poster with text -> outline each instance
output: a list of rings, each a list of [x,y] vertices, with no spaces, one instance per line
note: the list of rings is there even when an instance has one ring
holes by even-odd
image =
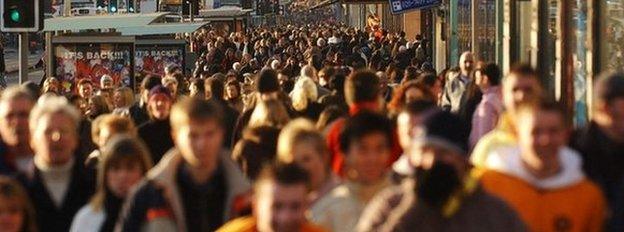
[[[91,80],[94,84],[94,86],[99,87],[100,79],[103,75],[110,75],[117,86],[132,86],[132,45],[130,44],[58,44],[54,46],[55,75],[62,83],[65,92],[73,91],[80,80],[86,78]]]
[[[184,45],[137,45],[135,52],[135,70],[137,74],[142,77],[148,75],[164,76],[164,68],[170,65],[175,65],[184,68]]]

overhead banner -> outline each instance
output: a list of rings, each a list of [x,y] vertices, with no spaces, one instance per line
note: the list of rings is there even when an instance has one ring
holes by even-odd
[[[132,86],[132,66],[131,62],[132,44],[115,44],[111,43],[103,44],[56,44],[54,47],[55,76],[62,84],[64,92],[70,92],[74,90],[78,81],[82,79],[89,79],[97,86],[99,86],[100,78],[104,75],[110,75],[116,84],[123,86]]]
[[[139,76],[151,75],[164,76],[164,68],[170,65],[175,65],[184,68],[184,45],[137,45],[135,49],[135,71]]]
[[[391,6],[391,13],[394,14],[399,14],[403,13],[407,11],[414,10],[425,9],[437,6],[441,4],[441,0],[389,0],[389,2]]]

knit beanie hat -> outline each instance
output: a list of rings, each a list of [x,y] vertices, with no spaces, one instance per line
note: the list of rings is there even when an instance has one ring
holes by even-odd
[[[424,122],[421,126],[415,128],[414,139],[413,143],[418,143],[424,145],[433,145],[443,147],[457,152],[463,155],[468,155],[467,150],[467,139],[469,135],[466,129],[466,125],[461,118],[449,112],[436,109],[426,114]]]
[[[169,89],[163,86],[163,85],[160,85],[153,87],[150,91],[148,96],[150,97],[147,99],[151,99],[153,96],[161,94],[169,98],[170,99],[172,99],[171,93],[170,93]]]
[[[277,72],[271,69],[263,69],[258,75],[256,81],[256,88],[259,93],[268,93],[275,92],[280,90],[280,87],[279,82],[277,76]]]

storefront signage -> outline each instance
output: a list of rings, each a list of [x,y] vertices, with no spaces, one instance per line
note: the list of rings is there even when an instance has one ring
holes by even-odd
[[[392,14],[398,14],[403,13],[407,11],[414,10],[430,8],[441,4],[441,0],[389,0],[390,5]]]

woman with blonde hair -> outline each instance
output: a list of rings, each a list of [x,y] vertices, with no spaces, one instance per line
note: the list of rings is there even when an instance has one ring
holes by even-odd
[[[113,95],[113,104],[114,108],[113,112],[114,114],[123,115],[129,115],[129,108],[135,103],[134,94],[131,88],[127,87],[120,87],[116,89],[115,88]]]
[[[61,93],[61,88],[60,83],[58,79],[54,77],[49,77],[44,81],[42,91],[41,89],[41,94],[50,93],[57,94],[57,95]]]
[[[8,177],[4,176],[0,176],[0,231],[7,232],[37,232],[35,217],[35,211],[27,193],[19,183]]]
[[[310,209],[312,214],[318,214],[323,213],[316,209],[314,203],[319,199],[329,193],[332,189],[340,184],[339,178],[331,172],[329,151],[324,138],[318,131],[315,126],[311,121],[300,118],[291,122],[284,127],[279,135],[277,146],[277,161],[283,163],[296,163],[308,172],[310,179]]]
[[[321,104],[317,103],[318,96],[318,92],[317,87],[313,80],[309,78],[302,77],[296,82],[291,95],[293,108],[299,116],[302,116],[314,121],[317,120],[323,108]]]
[[[111,112],[111,110],[104,97],[99,95],[94,95],[88,99],[88,107],[86,112],[86,116],[88,119],[93,120],[99,116],[105,114],[107,114]]]
[[[251,115],[247,127],[250,128],[264,126],[269,126],[279,128],[281,128],[289,122],[290,118],[286,108],[279,100],[273,99],[268,99],[270,100],[259,101]]]
[[[80,232],[87,231],[113,231],[124,201],[132,189],[143,177],[152,166],[151,160],[148,149],[140,139],[126,135],[115,136],[104,148],[102,159],[98,166],[97,180],[98,182],[97,191],[92,198],[90,202],[79,210],[74,219],[70,231]]]

